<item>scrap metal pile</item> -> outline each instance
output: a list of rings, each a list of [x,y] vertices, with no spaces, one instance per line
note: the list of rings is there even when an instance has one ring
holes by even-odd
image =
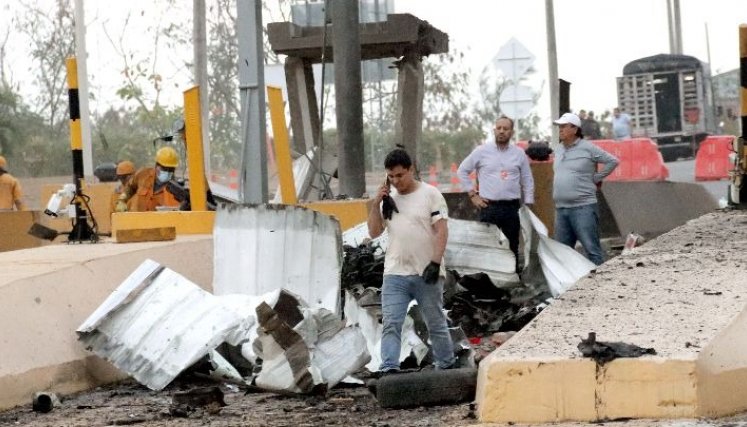
[[[154,391],[163,389],[182,373],[191,372],[255,389],[285,393],[321,394],[342,381],[359,383],[379,367],[382,329],[380,289],[387,238],[385,234],[371,242],[364,223],[342,234],[335,218],[297,206],[231,206],[217,211],[214,234],[214,274],[211,293],[167,267],[150,260],[143,262],[76,330],[83,345]],[[444,293],[455,351],[461,367],[471,367],[488,351],[503,342],[537,315],[550,295],[555,296],[594,267],[570,248],[553,246],[530,211],[522,213],[527,244],[525,281],[514,272],[515,261],[507,241],[496,226],[472,221],[450,220],[450,236],[444,259],[450,269]],[[403,325],[401,366],[421,367],[432,362],[427,329],[414,302]],[[470,344],[487,335],[491,338],[477,348]]]

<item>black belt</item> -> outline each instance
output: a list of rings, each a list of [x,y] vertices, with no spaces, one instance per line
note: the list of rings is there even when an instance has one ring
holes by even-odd
[[[508,200],[487,200],[487,203],[490,204],[501,206],[518,206],[520,203],[520,199],[512,199]]]

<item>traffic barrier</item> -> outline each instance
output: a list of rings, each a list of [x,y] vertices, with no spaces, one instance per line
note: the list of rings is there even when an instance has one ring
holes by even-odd
[[[438,188],[439,184],[438,181],[436,168],[434,165],[430,165],[429,168],[429,176],[428,183],[433,186],[437,188]]]
[[[730,135],[719,135],[717,136],[709,136],[701,143],[696,156],[695,163],[695,181],[702,181],[719,180],[728,178],[728,171],[733,168],[728,156],[732,151],[732,144],[735,137]]]
[[[451,191],[461,191],[461,187],[458,175],[457,174],[457,167],[456,163],[452,163],[450,169],[450,175]]]
[[[228,184],[229,188],[234,189],[238,189],[238,171],[235,169],[230,169],[228,175]]]
[[[657,146],[652,140],[646,138],[634,138],[620,141],[608,140],[595,140],[591,142],[619,159],[619,165],[606,179],[612,181],[664,181],[670,175]],[[601,170],[604,165],[599,165]]]

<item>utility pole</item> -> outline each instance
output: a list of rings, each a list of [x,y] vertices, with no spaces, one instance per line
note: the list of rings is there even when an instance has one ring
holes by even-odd
[[[205,0],[193,0],[193,44],[194,66],[194,79],[195,85],[199,86],[201,125],[205,170],[209,173],[210,167],[209,120],[208,77],[207,68],[206,11]]]
[[[679,55],[683,54],[682,31],[681,23],[680,4],[679,0],[673,0],[673,8],[674,26],[676,46],[676,51],[675,53]]]
[[[674,25],[672,0],[666,0],[667,2],[668,33],[669,39],[670,54],[675,54],[677,49],[675,38],[675,30]]]
[[[359,27],[359,8],[358,1],[344,0],[331,0],[332,24],[332,42],[335,71],[335,88],[338,158],[339,193],[355,198],[361,197],[365,191],[365,179],[362,106],[361,53]]]
[[[80,120],[83,154],[83,173],[86,179],[91,180],[93,176],[92,146],[90,126],[90,114],[88,101],[89,93],[88,87],[87,68],[86,36],[84,6],[83,0],[75,0],[75,49],[77,61],[77,72],[78,80]]]
[[[556,120],[559,116],[559,86],[558,75],[557,52],[555,33],[554,11],[553,0],[545,0],[546,16],[547,43],[548,59],[548,67],[550,95],[550,100],[551,106],[550,111],[551,119]],[[558,128],[552,125],[552,139],[550,145],[554,148],[558,143],[559,137]]]

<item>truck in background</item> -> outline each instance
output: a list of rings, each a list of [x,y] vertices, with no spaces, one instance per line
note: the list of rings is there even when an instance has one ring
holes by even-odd
[[[694,156],[701,141],[708,135],[717,132],[713,112],[709,65],[692,56],[667,54],[660,54],[635,60],[625,65],[622,77],[617,78],[618,105],[621,111],[631,116],[631,132],[633,137],[647,137],[655,140],[665,161]]]

